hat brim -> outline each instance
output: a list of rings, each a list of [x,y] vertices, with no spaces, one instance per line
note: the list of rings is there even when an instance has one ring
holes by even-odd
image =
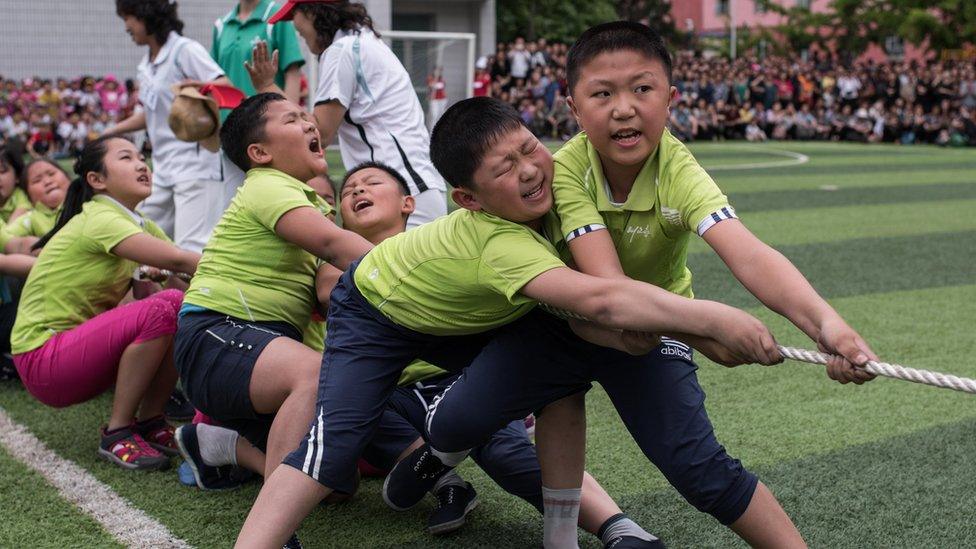
[[[289,1],[270,18],[268,19],[268,23],[272,25],[281,21],[290,21],[294,18],[294,13],[297,3]]]

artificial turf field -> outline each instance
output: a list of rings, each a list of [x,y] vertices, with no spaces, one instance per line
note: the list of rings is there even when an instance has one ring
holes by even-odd
[[[976,151],[818,143],[734,144],[694,144],[691,149],[729,196],[743,221],[761,238],[787,255],[831,303],[860,331],[884,360],[976,378]],[[719,439],[775,492],[812,547],[976,547],[976,396],[881,378],[865,386],[843,386],[827,379],[821,367],[791,362],[774,367],[746,366],[728,370],[701,358],[699,374]],[[234,492],[204,493],[178,485],[174,469],[164,473],[127,473],[96,458],[97,430],[108,414],[110,396],[60,411],[44,407],[14,383],[0,384],[0,407],[65,459],[72,460],[189,543],[205,548],[231,545],[259,487],[254,483]],[[299,533],[306,547],[529,547],[541,545],[541,519],[529,505],[500,491],[473,464],[465,463],[460,472],[478,488],[481,503],[460,533],[433,539],[422,531],[432,500],[407,513],[394,513],[381,502],[379,480],[367,479],[351,503],[316,509]],[[588,469],[633,518],[674,547],[743,546],[729,531],[685,503],[638,451],[601,390],[596,386],[588,398],[589,428]],[[40,477],[0,449],[0,547],[87,547],[119,545],[101,526],[72,506]],[[803,335],[775,315],[762,310],[701,241],[694,242],[689,256],[697,295],[744,307],[768,322],[782,344],[813,348]],[[581,545],[598,548],[595,537],[582,533]],[[331,166],[342,166],[334,154],[330,155]]]

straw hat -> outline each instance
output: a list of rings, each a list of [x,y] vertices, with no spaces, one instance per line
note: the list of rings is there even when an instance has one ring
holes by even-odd
[[[220,148],[219,130],[220,126],[220,108],[235,108],[244,98],[244,94],[235,87],[210,84],[201,87],[178,85],[172,86],[175,96],[167,122],[177,138],[183,141],[196,142],[211,152],[217,152]]]

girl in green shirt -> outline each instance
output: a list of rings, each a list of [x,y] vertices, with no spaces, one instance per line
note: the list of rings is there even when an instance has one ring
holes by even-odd
[[[24,168],[23,161],[20,154],[7,147],[0,147],[0,219],[4,223],[8,223],[26,213],[30,208],[30,203],[24,190],[19,184],[23,174]]]
[[[31,161],[25,168],[23,178],[32,210],[6,226],[0,233],[0,243],[3,247],[3,251],[9,254],[19,253],[23,254],[30,253],[31,246],[42,236],[52,229],[57,219],[71,180],[66,172],[54,161],[44,158]]]
[[[27,390],[48,406],[63,407],[86,401],[115,386],[113,404],[107,426],[102,429],[99,456],[125,469],[161,469],[169,466],[168,456],[177,454],[172,429],[162,415],[177,378],[172,356],[172,343],[183,292],[173,289],[149,295],[155,288],[145,283],[133,283],[133,273],[143,265],[190,274],[195,272],[199,254],[177,248],[156,225],[133,210],[152,191],[152,174],[138,150],[126,138],[112,137],[97,139],[85,147],[75,169],[79,177],[71,183],[56,225],[33,246],[42,250],[25,284],[11,338],[14,363]],[[131,288],[137,301],[118,306]]]

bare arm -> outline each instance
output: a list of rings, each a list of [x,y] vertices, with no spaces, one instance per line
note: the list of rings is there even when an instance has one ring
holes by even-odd
[[[332,100],[315,106],[313,113],[321,136],[321,143],[326,146],[333,142],[347,110],[338,100]]]
[[[286,69],[284,77],[284,85],[285,83],[284,93],[285,97],[296,104],[300,104],[301,100],[301,68],[298,64],[294,64]]]
[[[624,278],[606,279],[586,275],[566,267],[553,269],[539,275],[524,286],[520,293],[536,300],[580,315],[609,328],[656,333],[678,332],[707,337],[712,334],[739,356],[749,357],[749,362],[772,364],[782,360],[772,336],[762,323],[747,313],[716,302],[688,299],[654,286]]]
[[[9,255],[0,255],[0,273],[21,278],[26,278],[36,261],[35,257],[31,255],[15,254]]]
[[[147,233],[139,233],[126,238],[110,250],[113,254],[140,264],[187,274],[194,274],[201,255],[195,252],[184,250],[164,240],[155,237]]]
[[[374,247],[367,240],[355,233],[341,229],[334,223],[325,217],[314,207],[295,207],[280,217],[275,226],[275,233],[283,239],[300,247],[340,269],[344,270],[354,261]]]
[[[131,133],[137,131],[146,129],[146,118],[144,112],[137,112],[106,130],[103,135],[121,135]]]
[[[877,360],[877,357],[866,343],[816,291],[794,265],[780,253],[759,240],[739,220],[731,219],[713,226],[702,237],[712,247],[742,284],[769,308],[786,317],[818,344],[822,350],[844,356],[851,364],[862,365],[869,360]],[[828,374],[839,381],[863,382],[874,377],[862,370],[856,370],[838,362],[828,367]]]
[[[15,236],[10,238],[4,246],[3,252],[7,254],[32,254],[36,255],[32,249],[33,245],[40,239],[34,236],[27,236],[19,237]]]

